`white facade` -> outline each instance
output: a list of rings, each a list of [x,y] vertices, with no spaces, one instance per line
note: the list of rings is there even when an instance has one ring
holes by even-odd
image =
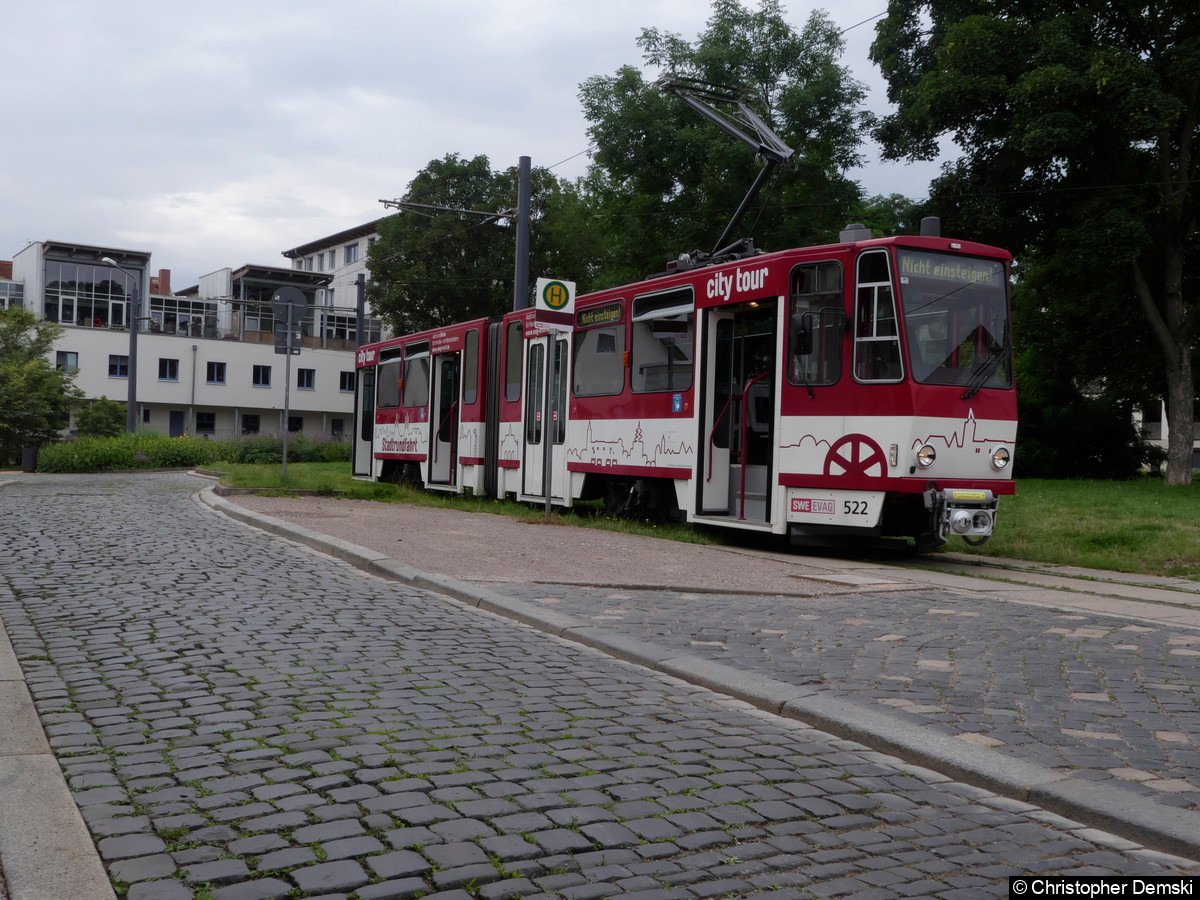
[[[323,298],[318,302],[322,305],[332,307],[355,308],[358,301],[358,279],[361,274],[365,282],[370,277],[367,265],[368,250],[378,237],[379,219],[283,252],[284,256],[291,260],[293,268],[298,271],[330,275],[330,281]],[[381,330],[378,319],[371,319],[367,325],[367,340],[374,341],[391,336]],[[365,311],[368,316],[373,315],[368,305]]]
[[[354,334],[331,335],[325,310],[307,310],[299,355],[277,354],[269,298],[284,283],[300,287],[312,305],[330,279],[300,276],[290,270],[253,267],[215,272],[206,288],[167,297],[146,297],[150,253],[54,242],[32,244],[13,258],[13,282],[24,285],[24,306],[37,316],[59,322],[64,330],[50,354],[54,364],[76,370],[75,384],[88,399],[127,400],[129,384],[130,332],[135,285],[140,307],[136,360],[136,400],[141,427],[169,435],[192,434],[227,439],[246,433],[280,434],[284,428],[312,436],[347,436],[352,428],[354,400]]]

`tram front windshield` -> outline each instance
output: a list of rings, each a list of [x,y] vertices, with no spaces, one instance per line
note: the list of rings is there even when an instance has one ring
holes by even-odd
[[[916,381],[929,384],[974,385],[989,388],[1008,388],[1013,383],[1005,268],[1000,261],[904,249],[898,251],[899,291],[903,306],[910,371]]]

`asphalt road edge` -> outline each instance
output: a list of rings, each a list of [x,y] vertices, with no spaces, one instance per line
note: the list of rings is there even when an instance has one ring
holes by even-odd
[[[373,574],[436,592],[618,658],[749,703],[767,712],[798,720],[839,737],[1009,798],[1022,801],[1163,852],[1200,861],[1200,812],[1163,805],[1119,786],[1087,781],[931,730],[920,723],[817,686],[794,685],[606,631],[603,627],[494,593],[486,588],[445,575],[424,572],[370,549],[276,518],[260,514],[220,498],[210,485],[197,492],[199,499],[211,508],[241,522],[321,551]]]

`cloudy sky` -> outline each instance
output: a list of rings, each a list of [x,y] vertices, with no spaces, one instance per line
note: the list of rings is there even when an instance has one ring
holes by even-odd
[[[399,198],[418,169],[448,153],[488,156],[495,170],[515,165],[522,154],[568,178],[584,173],[588,140],[577,94],[580,82],[642,61],[635,40],[643,27],[656,27],[694,41],[711,12],[708,0],[343,0],[336,4],[274,0],[152,0],[43,0],[7,5],[0,37],[0,93],[6,125],[0,149],[0,259],[8,259],[33,241],[57,240],[153,252],[152,267],[171,269],[174,290],[196,283],[201,274],[246,263],[287,265],[281,251],[384,215],[379,199]],[[871,109],[886,109],[882,79],[866,58],[876,16],[886,9],[886,0],[842,0],[825,6],[836,23],[848,29],[845,63],[871,90]],[[877,162],[855,175],[870,193],[924,194],[933,170]],[[813,6],[784,0],[790,21],[800,29]]]

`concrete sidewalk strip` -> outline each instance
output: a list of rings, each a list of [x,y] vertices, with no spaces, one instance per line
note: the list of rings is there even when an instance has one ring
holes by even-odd
[[[393,572],[401,579],[620,658],[746,702],[762,710],[787,717],[942,774],[1054,812],[1171,853],[1200,860],[1200,812],[1164,806],[1120,787],[1087,781],[937,732],[871,704],[840,696],[828,689],[795,685],[605,630],[600,626],[445,575],[417,572],[399,563],[384,564],[380,553],[225,501],[207,489],[199,494],[206,504],[244,522],[293,539],[377,574]],[[876,585],[889,579],[866,576],[862,582]],[[931,580],[942,584],[949,576],[938,576]]]

